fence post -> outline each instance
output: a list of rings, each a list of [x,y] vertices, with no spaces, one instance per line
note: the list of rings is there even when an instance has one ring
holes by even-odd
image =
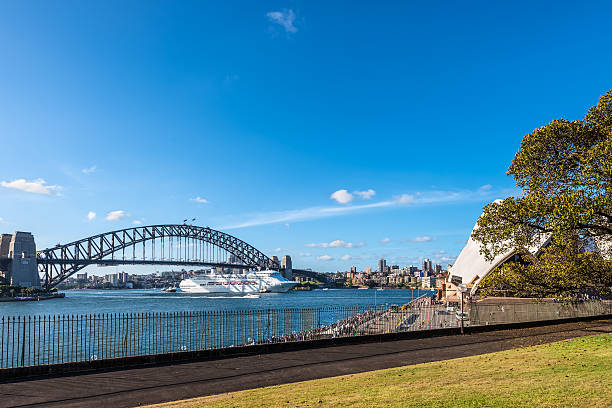
[[[22,330],[21,359],[21,366],[24,366],[25,364],[25,332],[26,320],[24,315],[23,317],[23,326]],[[21,317],[19,317],[19,321],[21,321]]]

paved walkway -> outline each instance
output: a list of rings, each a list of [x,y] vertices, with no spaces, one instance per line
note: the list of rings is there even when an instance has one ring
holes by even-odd
[[[226,359],[213,361],[199,362],[52,378],[48,378],[0,384],[0,407],[104,407],[129,407],[293,382],[461,357],[556,341],[591,334],[612,333],[612,319],[466,335],[341,346]]]

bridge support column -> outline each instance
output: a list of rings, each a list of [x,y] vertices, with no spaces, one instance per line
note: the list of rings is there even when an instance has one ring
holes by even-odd
[[[9,245],[8,256],[10,262],[8,270],[8,276],[10,276],[10,285],[41,288],[40,279],[38,273],[36,254],[36,247],[33,235],[31,233],[18,231],[13,234]]]

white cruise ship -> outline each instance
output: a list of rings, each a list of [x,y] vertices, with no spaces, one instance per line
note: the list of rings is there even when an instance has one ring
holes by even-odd
[[[190,278],[182,280],[179,286],[182,292],[193,293],[227,294],[231,295],[248,294],[262,292],[287,292],[298,284],[298,282],[290,281],[284,277],[277,271],[270,270],[262,271],[254,271],[243,274],[218,274],[213,270],[208,273],[196,275]]]

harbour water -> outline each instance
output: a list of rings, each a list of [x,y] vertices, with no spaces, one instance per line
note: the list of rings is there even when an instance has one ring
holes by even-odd
[[[0,316],[79,314],[112,313],[179,312],[226,310],[255,310],[259,309],[308,308],[356,306],[364,307],[378,305],[404,304],[424,294],[430,294],[434,292],[424,290],[374,289],[338,289],[303,291],[292,291],[288,293],[263,293],[259,297],[211,296],[202,294],[166,293],[159,290],[129,290],[67,290],[65,298],[35,302],[12,302],[0,303]]]

